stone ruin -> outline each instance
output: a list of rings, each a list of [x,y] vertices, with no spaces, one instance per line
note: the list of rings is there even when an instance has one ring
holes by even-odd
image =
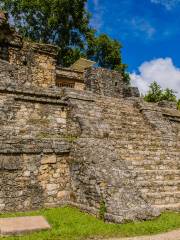
[[[138,89],[127,86],[120,73],[100,68],[89,68],[82,71],[71,68],[64,68],[57,66],[56,58],[58,49],[54,46],[27,42],[12,29],[8,25],[1,13],[0,22],[0,213],[14,211],[23,211],[47,207],[53,207],[68,204],[97,215],[99,214],[101,203],[104,202],[106,207],[105,218],[109,221],[120,222],[149,219],[159,215],[162,210],[180,210],[180,113],[173,104],[162,103],[156,104],[146,103],[139,96]]]

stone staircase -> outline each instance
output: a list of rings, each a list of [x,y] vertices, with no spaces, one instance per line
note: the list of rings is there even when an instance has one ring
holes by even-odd
[[[73,94],[69,101],[71,107],[71,116],[79,127],[81,133],[73,147],[71,153],[74,157],[71,170],[72,186],[76,197],[77,205],[89,211],[94,212],[98,211],[102,198],[105,200],[107,209],[107,219],[118,222],[126,220],[145,219],[149,219],[157,215],[156,211],[168,209],[173,210],[180,210],[180,162],[179,133],[177,130],[179,127],[179,123],[170,124],[169,120],[158,118],[156,122],[156,114],[153,112],[153,121],[146,116],[139,109],[137,103],[137,99],[120,99],[102,96],[98,96],[88,92],[87,99],[85,92],[83,96]],[[168,131],[162,131],[164,125],[169,128]],[[152,122],[159,123],[153,126]]]
[[[154,206],[160,209],[180,209],[180,148],[178,148],[177,143],[180,139],[177,139],[178,135],[173,140],[167,138],[157,129],[153,129],[143,117],[143,116],[131,101],[115,99],[100,99],[97,104],[103,107],[103,119],[110,127],[109,139],[116,139],[116,148],[118,151],[121,158],[125,161],[128,166],[129,170],[136,174],[136,183],[145,198]]]

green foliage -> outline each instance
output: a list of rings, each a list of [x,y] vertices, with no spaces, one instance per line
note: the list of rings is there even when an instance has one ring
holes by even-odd
[[[180,213],[163,213],[161,216],[154,220],[122,224],[112,224],[106,223],[101,220],[97,219],[93,216],[82,212],[74,208],[66,207],[61,208],[56,208],[37,211],[24,213],[7,214],[5,215],[0,214],[0,217],[30,216],[41,215],[45,217],[48,221],[52,227],[50,230],[37,232],[22,236],[1,238],[0,239],[5,240],[79,240],[93,238],[102,238],[102,239],[114,237],[128,237],[142,235],[147,235],[156,234],[180,228]]]
[[[177,103],[177,107],[179,111],[180,109],[180,98]]]
[[[160,85],[156,84],[158,83],[154,81],[150,86],[149,88],[150,88],[147,94],[148,95],[145,95],[144,99],[146,100],[144,101],[151,102],[156,102],[163,101],[163,100],[176,102],[176,97],[175,92],[171,89],[168,88],[164,90],[161,89]]]
[[[60,65],[67,67],[69,66],[82,56],[82,57],[86,57],[97,62],[99,66],[110,69],[119,70],[124,78],[125,82],[129,83],[130,79],[128,74],[126,71],[126,65],[122,64],[121,53],[121,44],[117,41],[112,39],[104,34],[96,37],[96,30],[92,29],[89,24],[90,15],[87,11],[85,7],[87,0],[12,0],[1,0],[0,6],[12,16],[16,28],[22,35],[30,40],[45,43],[56,44],[59,48],[59,56],[58,60]]]
[[[115,66],[114,69],[115,70],[120,72],[121,73],[126,84],[129,85],[130,83],[130,76],[128,72],[127,73],[127,69],[128,65],[126,64],[121,64],[123,63],[120,64]]]
[[[162,93],[161,100],[172,101],[172,102],[176,102],[176,97],[174,91],[171,89],[167,89],[169,88],[165,89]]]
[[[60,53],[59,63],[63,65],[71,64],[70,58],[74,62],[79,56],[80,49],[84,46],[84,39],[86,34],[89,30],[89,15],[85,8],[86,0],[30,0],[2,0],[1,4],[6,11],[13,16],[13,19],[16,27],[20,32],[23,36],[34,41],[45,43],[50,43],[58,45],[60,48]],[[68,54],[69,58],[67,59]]]
[[[75,142],[76,141],[78,137],[74,135],[70,134],[68,135],[64,135],[63,138],[67,141],[71,143]]]
[[[104,221],[105,221],[105,214],[107,210],[106,207],[105,201],[103,200],[102,199],[100,203],[99,214],[99,218]]]
[[[128,73],[126,71],[127,65],[123,64],[122,65],[121,50],[122,46],[119,42],[113,39],[112,39],[105,34],[102,34],[96,38],[95,35],[91,34],[88,38],[88,46],[86,54],[88,58],[89,58],[97,62],[98,66],[121,72],[122,75],[126,83],[130,83],[130,78]]]
[[[148,95],[145,95],[144,99],[146,100],[144,101],[151,102],[159,102],[161,100],[162,92],[161,87],[157,84],[158,83],[154,81],[149,87],[150,88],[147,94]]]
[[[113,40],[106,35],[104,34],[101,35],[93,38],[93,43],[88,42],[89,44],[89,48],[87,51],[87,56],[94,59],[97,63],[101,67],[113,69],[114,67],[115,66],[120,64],[121,63],[120,52],[121,46],[119,42],[114,40]]]

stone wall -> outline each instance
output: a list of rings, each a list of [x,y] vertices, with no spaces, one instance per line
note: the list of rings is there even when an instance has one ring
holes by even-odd
[[[24,41],[21,36],[18,35],[14,29],[10,27],[5,18],[4,22],[0,22],[0,59],[6,60],[6,61],[15,66],[16,70],[15,73],[18,77],[16,75],[16,81],[20,81],[19,84],[22,84],[22,79],[24,85],[37,87],[46,88],[55,86],[56,70],[56,60],[58,49],[56,46],[41,44],[33,43]]]
[[[0,134],[0,208],[1,212],[8,211],[28,210],[48,206],[52,206],[61,204],[71,196],[70,191],[69,154],[72,143],[76,137],[78,129],[68,116],[69,112],[69,108],[66,102],[62,100],[63,93],[58,90],[46,89],[46,90],[30,87],[28,88],[26,84],[19,84],[19,81],[15,81],[18,74],[16,66],[10,64],[4,61],[0,60],[0,123],[1,127]]]
[[[62,204],[66,200],[69,195],[70,184],[68,156],[64,155],[44,154],[37,154],[32,153],[28,154],[6,154],[0,155],[0,183],[1,187],[0,192],[0,212],[9,211],[21,211],[40,208],[45,207],[53,206]]]
[[[85,79],[85,89],[88,90],[92,91],[93,93],[105,96],[112,97],[120,98],[125,97],[139,97],[139,91],[137,88],[133,87],[127,85],[122,76],[119,72],[101,68],[89,68],[85,73],[84,77]]]
[[[106,69],[95,68],[91,68],[86,71],[85,78],[86,89],[91,91],[94,93],[107,96],[111,96],[118,97],[118,96],[122,97],[123,95],[123,87],[124,85],[121,74],[115,71],[106,70]]]
[[[18,66],[21,75],[23,70],[23,75],[26,76],[27,80],[25,84],[29,86],[31,85],[35,87],[36,86],[44,88],[52,87],[55,85],[56,69],[56,62],[57,48],[53,46],[49,45],[34,44],[26,42],[23,42],[21,48],[10,47],[9,50],[9,62],[14,65]]]

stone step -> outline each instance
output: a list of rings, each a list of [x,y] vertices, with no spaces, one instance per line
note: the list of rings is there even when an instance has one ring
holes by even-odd
[[[148,170],[163,170],[161,169],[168,170],[177,170],[180,171],[180,170],[178,170],[179,166],[179,164],[175,162],[173,164],[169,163],[169,161],[167,160],[165,160],[161,162],[150,161],[148,161],[152,163],[151,164],[149,163],[145,163],[141,165],[139,165],[133,164],[129,166],[130,170],[133,169],[133,170],[137,170],[137,169],[141,171]],[[140,159],[140,156],[139,157]]]
[[[102,98],[98,98],[96,102],[96,103],[104,106],[104,105],[116,107],[123,107],[125,106],[129,108],[132,108],[133,105],[132,102],[128,101],[124,99],[116,98],[107,97],[103,96]]]
[[[102,111],[103,115],[109,117],[107,116],[112,116],[113,118],[113,115],[116,119],[116,117],[119,118],[117,117],[127,118],[125,117],[129,118],[132,117],[137,118],[141,118],[142,120],[142,116],[141,113],[140,113],[136,111],[134,111],[134,109],[113,108],[114,107],[110,108],[109,106],[106,106]]]
[[[155,181],[157,180],[162,181],[166,181],[171,180],[169,181],[176,180],[180,180],[180,170],[167,170],[164,169],[160,170],[137,170],[135,171],[137,175],[136,180],[139,181]]]
[[[105,116],[100,114],[102,113],[97,114],[99,113],[94,114],[86,113],[82,112],[84,113],[80,113],[76,114],[77,117],[81,117],[81,118],[89,121],[92,123],[97,123],[98,118],[100,120],[104,119],[102,121],[110,125],[112,129],[120,126],[123,128],[126,126],[134,127],[139,126],[140,128],[140,129],[148,131],[146,130],[148,129],[146,124],[143,124],[142,119],[135,117],[125,118],[123,115],[123,117],[119,116],[115,118],[113,118],[115,117],[111,115]],[[151,130],[150,128],[149,131]]]
[[[180,170],[176,169],[178,170],[174,170],[168,169],[169,170],[165,169],[153,170],[148,170],[144,169],[143,170],[139,170],[135,171],[139,174],[139,173],[143,173],[148,174],[149,173],[150,174],[154,173],[159,174],[160,172],[165,174],[170,173],[170,174],[174,174],[174,173],[179,175],[180,174]]]
[[[113,119],[132,119],[130,118],[139,119],[143,119],[143,116],[139,113],[135,111],[134,110],[134,109],[129,110],[125,109],[105,109],[105,107],[102,111],[103,116],[106,118],[110,117],[109,116],[113,117]],[[108,106],[107,108],[109,108]]]
[[[180,172],[180,165],[178,161],[174,161],[167,159],[161,158],[163,159],[156,159],[140,161],[139,154],[136,155],[131,158],[134,160],[126,160],[126,162],[127,164],[136,168],[139,170],[156,170],[165,169],[170,170],[175,168],[175,170],[179,170]],[[178,158],[178,154],[180,153],[177,153],[177,159],[175,155],[173,158],[173,159],[177,160]],[[162,155],[163,157],[163,152]]]
[[[131,128],[127,131],[127,128],[129,128],[129,126],[125,128],[126,127],[121,127],[120,123],[119,125],[116,125],[118,126],[112,128],[112,126],[110,127],[111,131],[111,135],[117,138],[117,137],[121,139],[124,135],[127,138],[131,137],[131,135],[136,134],[136,138],[138,139],[138,137],[142,138],[142,135],[147,136],[149,135],[150,137],[150,132],[148,130],[139,128],[138,133],[137,131],[137,127]],[[151,136],[151,137],[155,139],[156,139],[154,134],[153,136],[153,132]],[[159,139],[160,139],[158,134],[157,136],[156,134],[158,140]],[[146,141],[145,138],[144,141]]]
[[[120,119],[124,120],[122,119],[129,119],[127,120],[133,119],[134,121],[137,120],[135,121],[139,120],[144,121],[144,120],[141,114],[139,114],[136,112],[130,112],[130,113],[128,112],[115,110],[116,111],[108,112],[103,111],[102,113],[105,119],[109,119],[107,118],[112,117],[112,120],[115,121]]]
[[[119,139],[117,139],[117,146],[123,144],[135,144],[139,146],[144,145],[144,144],[149,145],[150,149],[158,149],[162,152],[166,150],[162,149],[163,146],[167,146],[168,144],[168,142],[163,142],[161,138],[158,136],[146,134],[146,139],[144,139],[144,135],[142,134],[138,134],[134,132],[130,133],[126,133],[122,131],[120,136],[122,137]],[[177,149],[174,142],[172,142],[172,144],[171,148]],[[140,142],[136,141],[139,140],[140,140]],[[145,148],[144,150],[146,150]]]
[[[133,130],[136,130],[136,134],[139,135],[141,133],[150,133],[150,132],[148,128],[142,127],[142,125],[135,122],[132,121],[134,120],[125,121],[126,122],[119,121],[115,123],[113,123],[109,121],[109,123],[105,120],[104,122],[108,124],[109,124],[109,125],[110,129],[116,131],[116,130],[120,130],[122,132],[123,130],[127,132],[125,133],[131,133],[135,131]],[[138,131],[137,133],[137,127],[139,127]],[[129,127],[127,128],[125,130],[125,127]]]
[[[119,136],[119,138],[117,140],[117,147],[119,147],[122,145],[120,144],[130,145],[135,146],[133,145],[142,146],[149,146],[149,148],[148,149],[144,148],[144,151],[151,151],[159,149],[159,151],[161,150],[162,154],[167,146],[170,150],[175,150],[177,153],[178,151],[174,144],[171,148],[170,146],[168,147],[168,142],[164,143],[162,142],[160,138],[152,136],[150,139],[147,134],[147,139],[145,140],[142,139],[142,136],[143,134],[136,135],[136,139],[134,139],[134,135],[133,131],[132,134],[128,133],[125,135],[123,132],[120,134],[115,133],[114,136],[115,137]],[[130,137],[133,136],[132,138]],[[168,152],[167,153],[168,155]]]
[[[149,187],[153,186],[156,187],[167,186],[171,187],[175,186],[179,186],[180,188],[180,180],[175,180],[177,181],[154,181],[148,182],[150,181],[146,182],[148,181],[141,181],[137,183],[138,187],[147,187],[149,188],[147,189],[151,189]]]
[[[180,167],[178,163],[179,158],[173,154],[171,155],[164,155],[163,153],[158,155],[156,154],[159,150],[160,149],[156,149],[152,151],[143,151],[142,146],[137,146],[137,150],[133,145],[133,148],[130,144],[129,146],[123,145],[121,147],[122,149],[119,148],[118,151],[120,157],[126,161],[132,161],[132,164],[133,166],[143,170],[146,170],[146,165],[147,167],[147,170],[151,170],[148,166],[151,164],[156,164],[158,165],[158,169],[166,169],[166,166],[164,166],[166,163],[170,165],[169,161],[171,160],[172,162],[172,166],[175,164],[177,164],[177,170],[180,169]],[[141,164],[143,163],[138,163],[138,161],[140,162],[144,162],[144,165]],[[130,154],[128,156],[127,154],[127,149],[129,153]],[[133,151],[135,155],[133,157]],[[145,149],[148,148],[146,145]],[[130,152],[132,152],[132,156],[130,153]]]
[[[180,203],[176,203],[174,204],[166,204],[162,205],[164,204],[160,205],[162,204],[158,205],[159,204],[155,205],[152,205],[152,207],[157,208],[162,211],[168,210],[179,211],[180,211]]]
[[[180,202],[180,191],[174,192],[176,191],[171,191],[173,192],[167,192],[151,193],[147,193],[143,194],[144,196],[151,204],[156,205],[163,205],[171,203],[171,204],[175,204]]]
[[[129,104],[126,102],[121,101],[123,102],[118,101],[120,102],[111,101],[113,102],[104,102],[106,101],[104,98],[104,101],[100,101],[96,102],[97,106],[99,106],[105,109],[106,111],[121,110],[128,111],[126,110],[132,111],[137,110],[137,111],[139,110],[134,108],[133,110],[132,104]]]
[[[180,191],[180,180],[176,180],[178,181],[153,181],[149,182],[145,181],[138,182],[137,185],[141,192],[146,193],[150,193],[171,192],[171,191],[176,192]]]

